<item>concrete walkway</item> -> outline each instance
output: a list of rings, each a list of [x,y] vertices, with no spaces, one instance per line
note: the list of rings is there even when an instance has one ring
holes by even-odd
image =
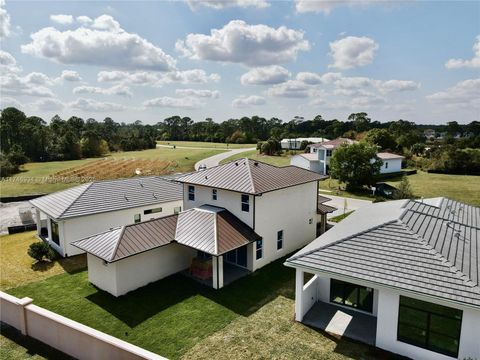
[[[319,194],[332,199],[332,200],[324,204],[337,208],[337,210],[327,215],[327,218],[329,218],[344,214],[346,212],[353,211],[365,206],[369,205],[373,202],[371,201],[358,199],[338,196],[332,195],[327,192],[320,191]],[[345,200],[347,206],[344,212]]]
[[[199,161],[195,164],[195,170],[198,170],[199,166],[204,164],[208,168],[210,168],[219,165],[219,163],[223,160],[228,158],[234,155],[250,151],[255,150],[255,148],[244,148],[240,149],[232,149],[223,153],[215,155]]]

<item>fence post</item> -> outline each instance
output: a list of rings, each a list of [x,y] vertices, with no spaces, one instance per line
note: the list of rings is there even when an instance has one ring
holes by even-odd
[[[25,307],[33,302],[34,301],[30,298],[26,297],[23,298],[18,300],[18,304],[23,308],[21,308],[20,317],[20,325],[21,329],[20,330],[23,335],[28,335],[27,324],[26,314],[26,310]]]

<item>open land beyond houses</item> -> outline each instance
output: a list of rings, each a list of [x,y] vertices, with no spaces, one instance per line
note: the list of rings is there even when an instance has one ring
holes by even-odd
[[[98,158],[81,160],[63,161],[28,163],[22,166],[21,172],[1,182],[0,183],[0,192],[1,196],[18,196],[23,195],[49,193],[65,189],[80,184],[73,179],[60,180],[56,182],[46,179],[56,175],[56,173],[70,169],[75,169],[101,159]],[[162,161],[169,164],[164,169],[163,174],[169,174],[183,172],[193,171],[195,163],[202,159],[224,152],[224,150],[198,149],[182,149],[164,148],[159,148],[140,151],[124,152],[113,153],[105,158],[108,159],[125,160],[123,159]],[[102,167],[99,171],[107,171],[107,167]],[[133,170],[131,176],[135,175]]]

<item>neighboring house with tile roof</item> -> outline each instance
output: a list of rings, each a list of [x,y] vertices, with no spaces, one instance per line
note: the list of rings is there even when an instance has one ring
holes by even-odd
[[[480,328],[480,208],[443,198],[421,200],[402,200],[373,204],[358,210],[288,259],[285,264],[296,269],[296,320],[314,326],[318,325],[323,309],[334,305],[341,314],[348,313],[349,319],[343,326],[348,333],[349,322],[355,323],[355,316],[362,317],[372,330],[370,344],[414,359],[453,359],[480,358],[480,343],[478,339]],[[308,283],[304,284],[304,273],[315,275]],[[364,340],[361,335],[356,340]]]
[[[82,253],[78,248],[71,246],[72,242],[116,227],[146,220],[166,216],[181,211],[182,201],[182,186],[176,182],[156,176],[90,182],[44,196],[29,201],[36,209],[37,228],[38,234],[63,256],[71,256]]]
[[[350,145],[358,142],[347,138],[338,138],[333,140],[321,142],[309,145],[308,148],[311,152],[296,155],[291,158],[290,164],[296,166],[324,175],[329,173],[329,168],[330,160],[335,150],[344,145]],[[380,174],[400,172],[402,163],[404,156],[386,152],[378,152],[377,157],[382,161],[382,165],[380,169]]]
[[[175,179],[183,190],[183,211],[175,215],[114,229],[75,242],[74,246],[88,253],[89,278],[92,283],[116,296],[121,295],[151,282],[181,271],[202,281],[213,288],[219,288],[241,276],[254,271],[277,259],[297,250],[314,239],[317,233],[317,217],[321,217],[333,209],[322,203],[329,199],[317,199],[318,183],[323,177],[315,173],[292,166],[279,167],[247,159],[239,159],[226,164],[181,176]],[[141,273],[134,268],[142,269]]]

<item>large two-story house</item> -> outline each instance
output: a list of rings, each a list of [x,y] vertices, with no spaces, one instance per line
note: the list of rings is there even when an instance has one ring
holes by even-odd
[[[183,176],[176,180],[183,186],[183,211],[177,214],[136,224],[124,226],[76,241],[73,245],[88,253],[89,278],[92,283],[116,296],[120,295],[177,272],[194,277],[215,288],[219,288],[243,275],[256,270],[275,260],[284,256],[312,241],[317,236],[317,215],[329,210],[318,205],[318,183],[323,177],[313,172],[292,166],[278,167],[247,159],[240,159],[229,163]]]

